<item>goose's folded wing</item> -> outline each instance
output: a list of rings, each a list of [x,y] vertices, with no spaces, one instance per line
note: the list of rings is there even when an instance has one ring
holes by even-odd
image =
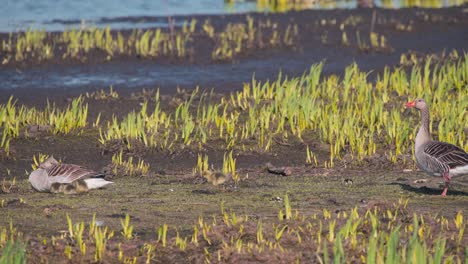
[[[47,169],[48,177],[55,178],[54,182],[70,183],[79,179],[94,178],[100,177],[104,177],[105,175],[96,171],[81,167],[82,166],[71,164],[58,164]]]
[[[433,158],[447,166],[451,169],[456,167],[468,165],[468,154],[462,149],[454,145],[447,143],[443,142],[433,141],[426,145],[424,149],[424,153],[429,156]]]

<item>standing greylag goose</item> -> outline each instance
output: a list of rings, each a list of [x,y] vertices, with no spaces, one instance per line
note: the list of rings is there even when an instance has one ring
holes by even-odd
[[[417,108],[421,114],[421,125],[416,136],[415,145],[415,155],[418,167],[427,173],[433,176],[442,176],[445,183],[445,187],[441,195],[445,197],[452,177],[457,176],[468,175],[468,154],[462,149],[454,145],[445,142],[433,141],[430,134],[429,125],[430,118],[429,107],[423,99],[415,99],[414,101],[406,103],[406,107]]]
[[[104,179],[105,174],[84,168],[78,165],[61,163],[51,157],[40,164],[38,168],[31,173],[29,177],[29,181],[34,189],[40,192],[47,192],[71,194],[86,192],[90,189],[100,188],[113,183]]]

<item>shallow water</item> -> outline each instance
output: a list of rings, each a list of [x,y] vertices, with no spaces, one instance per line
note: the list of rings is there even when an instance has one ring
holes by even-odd
[[[278,51],[275,56],[259,58],[255,57],[244,58],[234,63],[212,64],[185,63],[173,64],[162,64],[155,60],[138,60],[112,61],[100,64],[54,65],[40,65],[28,67],[23,69],[7,68],[0,70],[0,92],[5,91],[21,90],[30,91],[47,89],[52,91],[80,91],[107,88],[111,86],[118,89],[160,88],[162,92],[171,92],[177,87],[192,89],[198,86],[209,89],[214,88],[219,92],[227,92],[242,88],[243,83],[250,82],[253,75],[258,80],[275,79],[280,71],[286,76],[297,76],[307,71],[314,64],[325,61],[324,74],[341,74],[345,67],[355,62],[364,71],[379,73],[385,66],[398,65],[400,54],[410,50],[426,53],[440,53],[444,50],[458,50],[461,55],[466,47],[465,30],[456,27],[449,29],[431,29],[432,34],[424,34],[425,31],[408,34],[388,35],[395,50],[393,53],[359,53],[354,47],[345,48],[333,45],[310,44],[301,51]],[[446,39],[454,40],[447,44]]]
[[[215,14],[230,14],[235,13],[284,11],[292,8],[297,9],[323,9],[346,8],[356,8],[358,1],[348,0],[328,1],[310,0],[302,0],[300,4],[292,7],[266,5],[256,4],[262,1],[248,1],[240,0],[234,1],[212,0],[135,0],[131,1],[121,0],[95,0],[67,1],[43,0],[39,1],[31,0],[5,0],[0,7],[0,32],[9,32],[28,29],[28,28],[43,29],[50,31],[62,30],[66,28],[80,26],[83,20],[98,26],[110,26],[114,28],[126,28],[141,27],[162,26],[167,22],[163,20],[150,23],[133,19],[124,19],[130,17],[137,18],[142,16],[161,17],[176,15]],[[389,8],[397,8],[413,6],[436,7],[444,7],[463,4],[468,0],[375,0],[375,6]]]

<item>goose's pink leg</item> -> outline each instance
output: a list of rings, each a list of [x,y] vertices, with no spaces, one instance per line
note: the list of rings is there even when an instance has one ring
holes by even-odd
[[[441,196],[445,197],[450,183],[451,179],[449,175],[449,172],[448,171],[443,173],[443,178],[445,182],[445,188],[444,188],[442,193]]]

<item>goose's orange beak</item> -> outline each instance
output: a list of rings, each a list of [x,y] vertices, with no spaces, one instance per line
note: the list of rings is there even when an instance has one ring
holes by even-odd
[[[413,101],[409,102],[404,105],[407,107],[415,107],[415,102]]]

